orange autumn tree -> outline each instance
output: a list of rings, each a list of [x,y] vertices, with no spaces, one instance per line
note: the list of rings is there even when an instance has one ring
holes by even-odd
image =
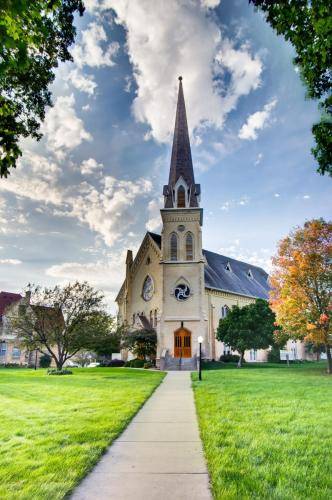
[[[273,261],[273,268],[271,279],[270,305],[276,316],[278,324],[289,334],[290,338],[299,339],[319,345],[324,344],[327,353],[328,373],[332,375],[332,361],[331,357],[332,335],[332,222],[327,222],[322,219],[314,219],[305,223],[303,227],[298,227],[279,243],[278,252]]]

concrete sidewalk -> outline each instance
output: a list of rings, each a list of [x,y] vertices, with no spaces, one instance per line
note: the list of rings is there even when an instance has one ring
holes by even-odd
[[[169,372],[162,383],[132,421],[126,429],[112,445],[94,469],[81,483],[72,496],[72,500],[169,500],[210,500],[209,480],[200,439],[189,372]]]

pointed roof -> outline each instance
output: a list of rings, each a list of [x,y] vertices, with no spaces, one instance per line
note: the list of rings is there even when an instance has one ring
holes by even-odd
[[[168,186],[165,186],[164,190],[164,194],[167,198],[165,202],[165,208],[173,208],[172,191],[179,178],[182,177],[190,189],[190,206],[197,207],[198,205],[197,197],[199,194],[199,186],[195,184],[194,174],[192,160],[187,120],[185,103],[183,91],[182,78],[180,75],[179,80],[179,85],[177,107],[175,124],[172,151],[169,178]]]

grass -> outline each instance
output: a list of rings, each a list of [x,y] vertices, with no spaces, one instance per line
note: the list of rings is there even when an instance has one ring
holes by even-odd
[[[94,465],[108,446],[121,432],[163,378],[164,373],[118,368],[97,368],[95,369],[74,369],[74,374],[70,376],[47,376],[45,370],[9,369],[0,369],[0,500],[45,499],[60,499],[70,492]]]
[[[211,363],[203,373],[203,380],[199,383],[196,373],[192,376],[201,435],[211,479],[213,495],[215,499],[315,499],[327,499],[332,497],[332,461],[331,457],[332,441],[332,395],[331,386],[332,378],[325,374],[326,363],[309,363],[298,365],[245,365],[241,370],[232,365],[224,369],[214,369]]]

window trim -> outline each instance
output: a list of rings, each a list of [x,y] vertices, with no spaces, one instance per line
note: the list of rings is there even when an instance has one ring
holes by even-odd
[[[178,260],[178,236],[176,232],[172,232],[170,235],[169,241],[170,255],[170,261],[174,261],[174,262]]]
[[[194,260],[194,238],[193,233],[189,232],[186,233],[185,242],[185,253],[186,261],[190,261]],[[188,252],[188,238],[191,238],[191,252]],[[191,253],[191,258],[190,256]]]

